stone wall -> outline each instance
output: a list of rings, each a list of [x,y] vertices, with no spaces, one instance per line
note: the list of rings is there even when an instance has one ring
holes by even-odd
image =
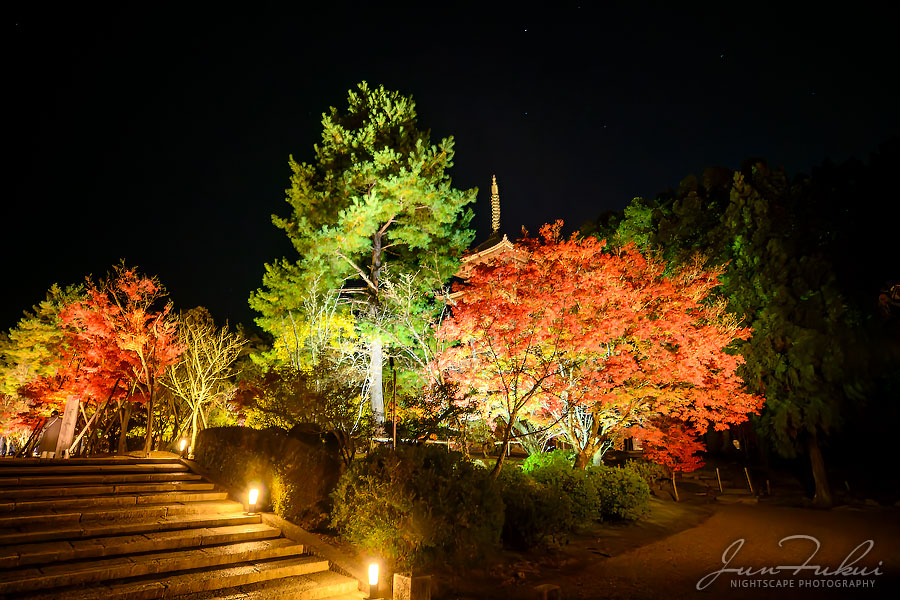
[[[247,491],[252,487],[260,487],[257,510],[269,510],[308,529],[314,530],[326,524],[330,505],[330,495],[340,476],[343,465],[333,447],[307,437],[298,439],[279,429],[256,430],[244,427],[223,427],[203,430],[198,434],[195,459],[209,475],[234,493],[236,498],[247,502]]]

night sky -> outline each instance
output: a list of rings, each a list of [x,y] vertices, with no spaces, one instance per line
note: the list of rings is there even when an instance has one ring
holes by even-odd
[[[455,186],[479,188],[475,222],[480,242],[489,233],[489,177],[496,172],[501,190],[503,230],[512,235],[561,217],[571,229],[609,209],[622,209],[633,196],[652,196],[710,165],[738,168],[747,156],[763,157],[795,174],[829,159],[864,158],[898,132],[896,14],[858,2],[840,5],[842,12],[826,12],[825,3],[793,6],[722,2],[686,9],[666,4],[553,2],[534,9],[525,4],[326,3],[314,10],[296,2],[289,8],[258,3],[230,13],[221,4],[185,9],[186,3],[130,3],[132,7],[101,8],[82,2],[62,8],[38,2],[7,17],[7,121],[6,147],[14,156],[2,205],[3,258],[0,330],[6,330],[55,283],[75,283],[88,274],[102,275],[121,258],[162,280],[179,309],[206,305],[217,319],[251,323],[248,294],[261,284],[264,262],[295,255],[284,234],[270,224],[271,212],[287,214],[288,156],[310,161],[321,134],[320,117],[329,106],[345,107],[347,91],[362,79],[415,96],[421,126],[431,129],[433,142],[451,134],[456,138]]]

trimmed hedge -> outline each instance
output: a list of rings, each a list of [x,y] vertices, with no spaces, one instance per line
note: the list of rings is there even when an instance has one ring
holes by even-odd
[[[504,508],[504,519],[502,533],[502,540],[505,546],[523,549],[528,549],[536,545],[552,542],[560,543],[565,541],[566,537],[576,526],[572,499],[559,489],[537,481],[518,468],[512,467],[501,471],[498,480],[500,485]]]
[[[604,520],[637,520],[649,514],[650,489],[647,483],[639,473],[627,468],[598,466],[589,468],[585,471],[597,492]]]
[[[198,433],[195,460],[207,470],[211,476],[237,493],[256,485],[261,486],[260,509],[271,508],[273,512],[308,529],[317,529],[327,522],[327,515],[330,509],[330,494],[336,485],[341,473],[342,464],[337,453],[324,445],[310,440],[298,439],[279,429],[258,430],[245,427],[208,428]]]
[[[639,470],[628,466],[624,468],[601,466],[591,466],[584,470],[573,469],[570,453],[559,450],[530,456],[523,465],[523,470],[536,481],[560,491],[571,499],[575,526],[601,520],[636,520],[646,515],[649,511],[650,488]]]
[[[636,474],[646,481],[652,490],[654,486],[658,484],[659,480],[670,478],[670,472],[668,468],[660,464],[645,460],[633,460],[626,461],[624,468]]]
[[[433,446],[399,447],[396,453],[386,449],[379,449],[351,465],[341,479],[333,495],[332,525],[349,541],[362,549],[376,553],[390,562],[393,568],[425,567],[441,562],[463,565],[481,557],[485,550],[498,546],[503,522],[503,507],[498,486],[489,476],[488,471],[466,460],[458,453],[449,453]]]
[[[530,465],[526,462],[522,469],[531,468],[525,472],[534,480],[549,487],[570,499],[572,507],[572,514],[574,521],[574,526],[584,525],[603,519],[602,502],[594,481],[585,470],[575,469],[562,452],[557,450],[546,454],[549,459]]]

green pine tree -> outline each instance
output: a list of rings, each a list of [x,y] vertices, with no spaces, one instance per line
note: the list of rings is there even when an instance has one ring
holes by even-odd
[[[724,291],[733,310],[744,315],[754,334],[742,349],[746,362],[741,371],[749,389],[766,396],[766,407],[757,420],[757,429],[781,455],[792,456],[800,446],[807,451],[815,482],[815,503],[830,507],[832,498],[820,445],[822,438],[839,430],[849,403],[858,398],[859,383],[846,354],[859,345],[853,330],[854,314],[848,311],[833,267],[815,241],[821,233],[804,226],[800,216],[814,201],[808,179],[789,186],[783,171],[770,171],[762,164],[756,164],[746,178],[737,174],[731,192],[731,201],[721,221],[725,239],[730,240],[730,265],[724,280]]]
[[[59,319],[59,312],[66,305],[80,298],[83,290],[81,285],[62,288],[54,283],[48,291],[44,300],[34,307],[32,312],[26,311],[16,326],[9,331],[5,339],[0,340],[0,393],[14,395],[19,388],[29,381],[54,374],[56,367],[52,360],[62,339],[62,329]]]
[[[279,339],[284,320],[300,307],[304,290],[315,284],[330,289],[356,290],[355,311],[370,353],[368,384],[373,412],[380,423],[384,417],[381,375],[383,364],[383,309],[386,276],[414,275],[423,294],[444,284],[457,271],[458,259],[475,237],[469,225],[473,213],[466,207],[475,200],[476,190],[456,190],[446,170],[453,166],[453,138],[443,139],[439,145],[431,145],[429,131],[419,129],[413,98],[363,83],[350,93],[345,113],[333,107],[323,115],[322,142],[315,146],[315,164],[298,163],[291,157],[291,187],[285,192],[292,211],[287,217],[273,216],[273,223],[287,234],[300,258],[267,265],[262,288],[251,296],[250,305],[262,315],[256,322]]]

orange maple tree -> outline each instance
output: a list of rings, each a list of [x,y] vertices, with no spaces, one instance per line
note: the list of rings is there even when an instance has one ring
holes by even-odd
[[[699,261],[678,272],[666,275],[664,262],[643,256],[632,247],[604,253],[604,243],[595,239],[561,238],[562,221],[542,228],[538,239],[526,238],[507,256],[478,266],[457,290],[462,292],[450,318],[441,326],[438,337],[455,343],[437,357],[434,368],[468,394],[456,401],[476,404],[490,421],[500,418],[502,449],[493,472],[499,473],[516,419],[526,418],[560,427],[579,454],[575,465],[584,468],[595,454],[625,436],[640,436],[648,457],[685,472],[701,465],[695,453],[702,448],[697,439],[710,425],[720,430],[744,420],[761,406],[762,398],[745,393],[735,371],[742,358],[726,351],[730,343],[751,334],[726,312],[723,302],[710,300],[710,293],[718,284],[719,271],[704,271]]]
[[[61,408],[69,395],[76,396],[86,405],[94,405],[94,420],[113,399],[118,403],[121,421],[120,451],[123,445],[130,410],[123,410],[123,402],[128,401],[147,407],[145,451],[149,451],[152,434],[153,405],[158,389],[158,381],[167,367],[177,361],[183,350],[177,338],[171,303],[163,303],[165,291],[156,279],[138,274],[135,270],[119,265],[111,276],[98,284],[87,278],[85,298],[66,305],[60,312],[60,321],[65,331],[56,357],[57,367],[54,375],[29,382],[22,391],[32,401],[32,410],[51,405]]]

